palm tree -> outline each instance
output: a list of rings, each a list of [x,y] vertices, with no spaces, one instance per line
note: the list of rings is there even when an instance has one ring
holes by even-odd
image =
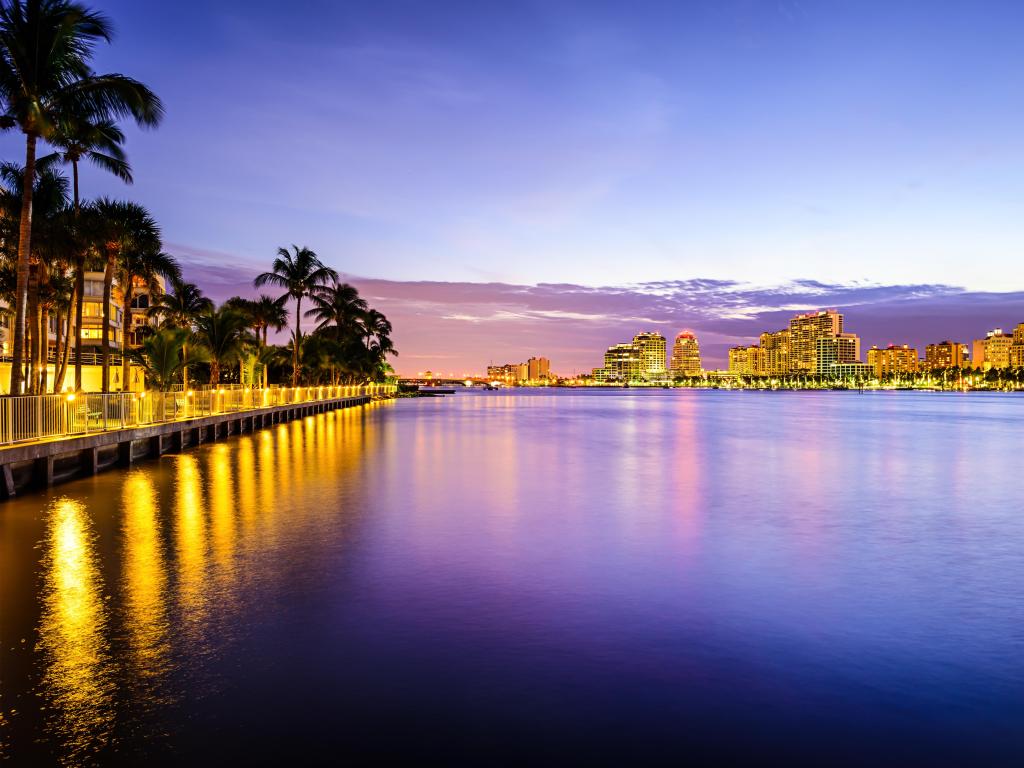
[[[103,392],[109,392],[109,362],[110,342],[109,338],[112,284],[119,261],[128,252],[159,252],[161,244],[159,227],[146,209],[135,203],[100,198],[89,207],[86,225],[90,240],[105,259],[103,306],[104,318],[101,343]]]
[[[240,358],[250,340],[247,333],[248,321],[244,314],[229,307],[223,307],[216,309],[209,309],[196,317],[196,331],[194,335],[196,343],[203,347],[209,356],[210,366],[210,385],[215,388],[220,382],[220,373],[221,367]]]
[[[46,305],[39,305],[40,287],[48,283],[51,267],[60,273],[67,244],[67,231],[65,212],[67,204],[68,181],[57,169],[45,167],[37,170],[35,180],[32,185],[37,214],[32,224],[33,246],[30,255],[30,279],[26,311],[26,341],[31,341],[26,361],[31,372],[27,389],[34,392],[39,390],[45,370],[45,358],[47,349],[45,328],[41,331],[46,322],[39,311]],[[13,223],[20,221],[23,202],[22,194],[25,176],[24,169],[13,163],[2,163],[0,167],[0,213],[3,221],[0,227],[0,238],[13,247],[18,241],[18,232]]]
[[[285,306],[288,296],[287,294],[276,299],[265,294],[261,294],[256,300],[234,297],[227,301],[226,305],[241,311],[246,315],[259,343],[261,350],[267,347],[268,330],[272,328],[276,331],[283,329],[287,323],[288,315]],[[268,383],[268,371],[266,365],[262,365],[262,386],[266,387]]]
[[[128,353],[132,360],[144,369],[148,385],[163,391],[171,390],[178,373],[185,364],[183,351],[191,332],[184,328],[163,328],[145,339],[139,349],[132,350]]]
[[[123,150],[124,134],[114,121],[108,118],[91,120],[73,117],[63,121],[57,128],[54,134],[46,140],[59,151],[40,159],[39,165],[58,161],[72,166],[73,212],[76,231],[80,210],[79,181],[79,164],[84,158],[128,184],[133,182],[132,172]],[[84,289],[87,250],[82,243],[75,243],[75,271],[73,296],[76,334],[75,390],[82,390],[82,338],[79,330],[83,325]]]
[[[213,309],[213,302],[203,295],[201,291],[195,284],[184,282],[179,279],[171,279],[172,292],[161,294],[148,311],[149,315],[160,320],[161,328],[185,328],[191,332],[198,316]],[[182,350],[183,364],[181,369],[183,388],[188,389],[189,346],[186,340]]]
[[[367,302],[360,297],[356,288],[349,284],[336,282],[316,289],[311,296],[314,307],[305,313],[307,317],[311,317],[318,321],[317,330],[323,331],[333,326],[335,330],[335,339],[339,342],[348,337],[361,337],[364,332],[362,321],[368,310]]]
[[[131,308],[136,279],[143,282],[151,296],[156,296],[160,291],[159,277],[169,280],[181,280],[180,268],[174,257],[160,251],[148,250],[139,251],[132,249],[122,253],[118,274],[118,282],[122,287],[123,297],[122,316],[123,320],[122,345],[122,381],[127,381],[130,374],[130,362],[127,353],[129,346],[129,334],[131,330]]]
[[[0,102],[6,110],[0,120],[1,128],[19,128],[25,136],[25,171],[19,227],[13,355],[10,392],[17,393],[22,389],[32,221],[33,184],[36,173],[36,149],[38,140],[53,136],[57,126],[70,116],[132,117],[142,126],[156,126],[162,117],[162,103],[147,87],[132,79],[118,74],[96,75],[89,66],[97,43],[111,40],[111,27],[105,16],[69,0],[8,0],[0,5]]]
[[[285,248],[279,248],[270,272],[264,272],[256,277],[253,284],[258,288],[269,284],[285,289],[286,294],[296,301],[294,339],[298,342],[293,345],[293,364],[292,385],[297,386],[299,374],[299,347],[301,343],[301,303],[303,298],[319,287],[333,280],[337,281],[337,273],[332,269],[324,265],[313,251],[306,247],[300,248],[293,244],[291,253]]]
[[[373,348],[375,343],[377,349],[383,354],[397,354],[390,338],[392,330],[392,325],[383,314],[376,310],[371,308],[364,314],[362,321],[364,329],[364,336],[368,349]]]

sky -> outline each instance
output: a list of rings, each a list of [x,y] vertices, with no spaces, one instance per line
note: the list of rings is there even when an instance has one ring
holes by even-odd
[[[283,244],[309,245],[394,322],[398,371],[477,372],[485,366],[544,354],[563,375],[600,365],[603,349],[642,330],[698,332],[708,365],[722,365],[727,348],[782,326],[796,310],[838,306],[867,345],[968,339],[1024,321],[1024,46],[1024,4],[1017,2],[752,2],[389,2],[94,2],[113,19],[118,37],[98,52],[95,68],[139,77],[164,99],[168,116],[157,131],[130,129],[127,149],[137,177],[132,188],[86,169],[82,194],[124,196],[147,205],[162,225],[167,250],[183,260],[185,274],[218,299],[245,292]],[[20,135],[0,135],[2,157],[21,158]]]

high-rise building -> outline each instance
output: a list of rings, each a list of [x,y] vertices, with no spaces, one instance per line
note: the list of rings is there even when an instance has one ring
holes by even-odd
[[[1015,337],[1011,334],[1004,334],[1000,327],[986,333],[986,338],[973,340],[971,361],[973,366],[988,370],[994,368],[998,369],[1011,367],[1012,350]]]
[[[835,373],[834,367],[840,364],[858,363],[860,355],[860,339],[856,334],[848,333],[841,333],[836,335],[825,335],[817,337],[815,347],[815,373],[825,376],[830,376]]]
[[[671,371],[674,376],[684,376],[691,377],[700,375],[702,370],[699,343],[695,334],[684,331],[676,336],[671,357]]]
[[[728,371],[731,373],[744,375],[748,373],[748,347],[744,346],[739,346],[728,349]]]
[[[789,345],[790,371],[797,373],[816,373],[816,364],[817,340],[822,337],[839,337],[843,332],[843,316],[836,309],[802,314],[791,319],[789,329]]]
[[[638,381],[641,377],[641,352],[635,344],[617,344],[608,348],[604,356],[604,379],[610,382],[614,381],[623,382]]]
[[[867,362],[872,368],[878,379],[888,375],[893,375],[916,372],[918,368],[918,353],[916,348],[905,345],[900,346],[891,345],[881,349],[874,345],[867,353]]]
[[[767,375],[787,375],[790,370],[790,332],[788,328],[779,331],[762,333],[760,337],[760,347],[764,351],[766,372]]]
[[[532,357],[527,361],[528,373],[528,381],[539,381],[548,379],[550,372],[550,360],[543,357]]]
[[[768,375],[768,366],[767,364],[768,356],[765,350],[757,345],[752,345],[747,347],[746,364],[746,373],[755,376],[764,376]]]
[[[640,363],[640,377],[646,379],[662,378],[666,372],[666,338],[659,333],[655,332],[642,332],[633,337],[633,345],[638,351]]]
[[[930,344],[926,345],[925,367],[929,369],[956,368],[964,368],[968,361],[966,344],[946,340],[936,344]]]
[[[1024,323],[1020,323],[1015,328],[1013,334],[1013,343],[1011,349],[1011,364],[1015,367],[1024,367]]]

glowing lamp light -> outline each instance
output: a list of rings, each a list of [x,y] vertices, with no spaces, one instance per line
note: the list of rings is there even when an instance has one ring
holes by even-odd
[[[463,384],[467,387],[472,387],[473,383],[471,379],[466,379]]]
[[[194,394],[192,390],[188,390],[186,394],[187,397],[191,398],[193,395]]]
[[[72,392],[67,394],[66,398],[68,402],[74,402],[76,398],[76,394]]]

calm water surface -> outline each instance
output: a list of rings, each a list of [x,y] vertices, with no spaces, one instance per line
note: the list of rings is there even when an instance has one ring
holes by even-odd
[[[481,763],[533,761],[656,762],[786,756],[799,762],[1019,763],[1024,747],[1024,397],[897,393],[559,392],[528,391],[409,400],[315,417],[0,504],[0,754],[12,764],[269,763],[315,755]]]

